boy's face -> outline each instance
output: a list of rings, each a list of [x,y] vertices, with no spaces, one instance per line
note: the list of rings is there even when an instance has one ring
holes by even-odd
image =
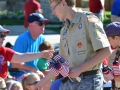
[[[113,37],[115,38],[109,37],[108,36],[108,40],[110,44],[113,48],[118,48],[116,47],[120,46],[120,37],[118,36]]]
[[[59,1],[61,2],[57,2],[53,1],[50,5],[51,5],[52,11],[53,14],[57,16],[60,20],[64,20],[65,17],[66,15],[67,10],[66,12],[67,4],[66,6],[65,2]]]

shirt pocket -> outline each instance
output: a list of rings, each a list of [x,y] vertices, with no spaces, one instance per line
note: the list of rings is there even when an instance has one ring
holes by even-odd
[[[87,50],[87,46],[86,35],[85,34],[81,34],[81,35],[78,36],[78,34],[76,37],[73,41],[76,47],[76,51],[86,51]]]

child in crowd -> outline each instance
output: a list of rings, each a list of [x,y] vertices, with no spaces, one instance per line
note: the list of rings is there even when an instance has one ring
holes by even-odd
[[[48,64],[46,59],[44,58],[39,58],[38,63],[37,61],[37,66],[40,71],[42,71],[45,75],[49,72],[48,68]],[[39,49],[39,51],[50,50],[54,50],[54,46],[49,42],[48,41],[44,41],[44,42],[40,44]],[[52,82],[51,81],[47,83],[46,83],[44,87],[43,86],[44,90],[50,90],[50,87]]]
[[[37,66],[40,71],[41,71],[46,75],[48,72],[48,64],[46,59],[44,58],[39,58],[38,63],[37,61]],[[48,41],[44,41],[44,42],[40,44],[39,49],[39,51],[50,50],[54,50],[54,46],[49,42]]]
[[[8,90],[6,88],[6,84],[3,78],[1,76],[0,79],[0,90]]]
[[[23,88],[20,82],[13,80],[7,80],[6,82],[7,90],[23,90]]]
[[[120,69],[119,71],[120,63],[120,22],[114,22],[109,24],[108,24],[105,29],[106,34],[110,44],[113,48],[116,48],[112,53],[110,57],[109,56],[109,61],[108,65],[109,65],[111,69],[112,67],[112,74],[114,74],[109,76],[111,77],[107,79],[110,79],[112,76],[112,90],[116,90],[120,89]]]
[[[27,73],[29,74],[24,74],[23,77],[22,82],[23,90],[37,90],[37,87],[36,89],[35,85],[39,80],[40,82],[40,76],[39,78],[38,74],[34,73]]]

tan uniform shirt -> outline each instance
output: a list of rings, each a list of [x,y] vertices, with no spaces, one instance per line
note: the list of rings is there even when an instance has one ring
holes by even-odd
[[[103,26],[99,19],[92,14],[88,14],[81,12],[77,12],[73,20],[72,19],[72,23],[69,27],[67,24],[67,20],[65,26],[63,27],[61,31],[60,46],[60,54],[66,58],[69,62],[70,66],[71,67],[79,65],[83,63],[87,60],[88,60],[95,54],[97,50],[110,46],[107,38],[105,33],[103,29]],[[99,69],[101,64],[99,64],[90,69],[90,70]]]
[[[109,58],[108,66],[111,68],[112,68],[112,64],[116,56],[116,51],[117,53],[118,48],[115,50],[114,50]],[[116,87],[120,87],[120,82],[115,81],[115,83]],[[119,58],[119,63],[120,61],[120,56]]]

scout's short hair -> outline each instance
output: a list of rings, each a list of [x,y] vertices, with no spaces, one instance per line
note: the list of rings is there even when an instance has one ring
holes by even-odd
[[[72,8],[75,4],[75,0],[65,0],[68,6],[72,6]],[[57,3],[63,1],[61,0],[49,0],[50,5],[52,2],[56,2]]]
[[[120,36],[120,22],[113,22],[109,24],[108,24],[105,29],[105,30],[107,37]]]
[[[47,50],[51,50],[49,49],[53,50],[54,48],[54,47],[50,42],[46,41],[44,41],[44,42],[40,44],[39,49],[40,51]]]

